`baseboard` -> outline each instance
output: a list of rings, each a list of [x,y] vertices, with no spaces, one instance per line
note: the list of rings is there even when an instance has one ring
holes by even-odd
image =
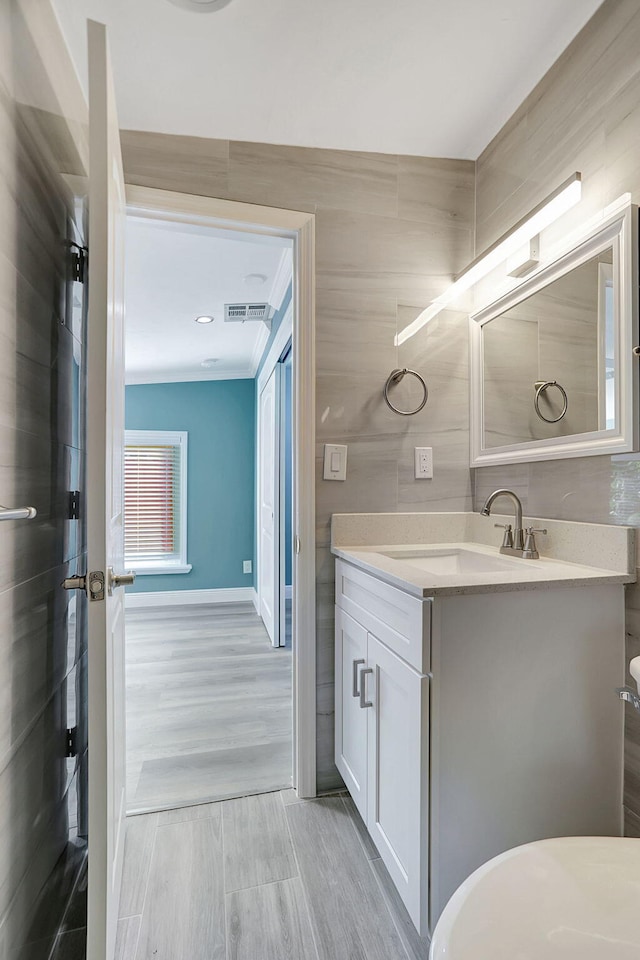
[[[220,604],[246,602],[257,604],[256,592],[253,587],[240,587],[242,588],[210,589],[132,593],[126,595],[126,609],[198,604]]]
[[[293,595],[293,586],[291,585],[285,585],[285,599],[292,599]]]
[[[257,591],[255,588],[251,588],[252,590],[252,595],[251,599],[253,603],[255,609],[258,614],[260,613],[259,606],[259,600]]]

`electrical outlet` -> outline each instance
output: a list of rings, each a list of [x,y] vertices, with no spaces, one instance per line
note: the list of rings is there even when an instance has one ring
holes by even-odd
[[[252,573],[252,561],[250,560],[247,560],[243,561],[243,572],[244,574],[248,574]]]
[[[414,447],[415,455],[415,479],[433,479],[433,449],[429,447]]]

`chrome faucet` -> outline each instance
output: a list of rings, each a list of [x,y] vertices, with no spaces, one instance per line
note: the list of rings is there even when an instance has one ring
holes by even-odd
[[[512,531],[510,523],[504,524],[496,523],[496,527],[504,526],[504,537],[499,553],[516,553],[521,557],[524,551],[524,531],[522,527],[522,505],[519,499],[512,490],[495,490],[487,498],[481,511],[482,517],[490,517],[492,504],[499,497],[509,497],[514,506],[515,518],[515,530]]]
[[[539,555],[536,545],[535,538],[536,533],[547,534],[547,529],[536,529],[528,527],[523,531],[522,510],[522,504],[516,494],[506,489],[498,489],[487,498],[480,514],[490,517],[492,504],[498,497],[503,496],[510,498],[514,506],[514,514],[515,530],[511,524],[494,524],[505,530],[502,544],[500,548],[500,553],[516,556],[525,559],[538,559]]]

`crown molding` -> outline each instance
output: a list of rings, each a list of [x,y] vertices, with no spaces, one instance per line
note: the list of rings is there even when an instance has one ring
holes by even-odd
[[[177,371],[173,372],[167,371],[127,372],[125,378],[125,385],[135,385],[161,383],[212,381],[243,379],[253,379],[256,371],[247,366],[246,368],[226,370],[222,369],[218,371]]]

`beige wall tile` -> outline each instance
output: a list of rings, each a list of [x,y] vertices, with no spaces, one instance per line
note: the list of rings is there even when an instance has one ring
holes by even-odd
[[[121,131],[121,142],[126,182],[132,184],[205,196],[226,198],[227,193],[229,145],[228,141],[169,135],[138,131]]]
[[[335,290],[357,290],[404,298],[419,298],[416,302],[427,304],[444,289],[469,259],[471,244],[471,231],[463,225],[425,224],[420,222],[355,213],[338,209],[322,209],[316,215],[316,259],[320,283]]]
[[[398,161],[398,217],[407,220],[417,220],[435,224],[461,223],[465,228],[472,222],[475,196],[475,165],[472,161],[462,160],[399,156]]]
[[[398,210],[398,192],[397,159],[395,155],[366,153],[239,142],[230,143],[229,196],[233,199],[288,208],[313,210],[327,207],[396,218]]]

